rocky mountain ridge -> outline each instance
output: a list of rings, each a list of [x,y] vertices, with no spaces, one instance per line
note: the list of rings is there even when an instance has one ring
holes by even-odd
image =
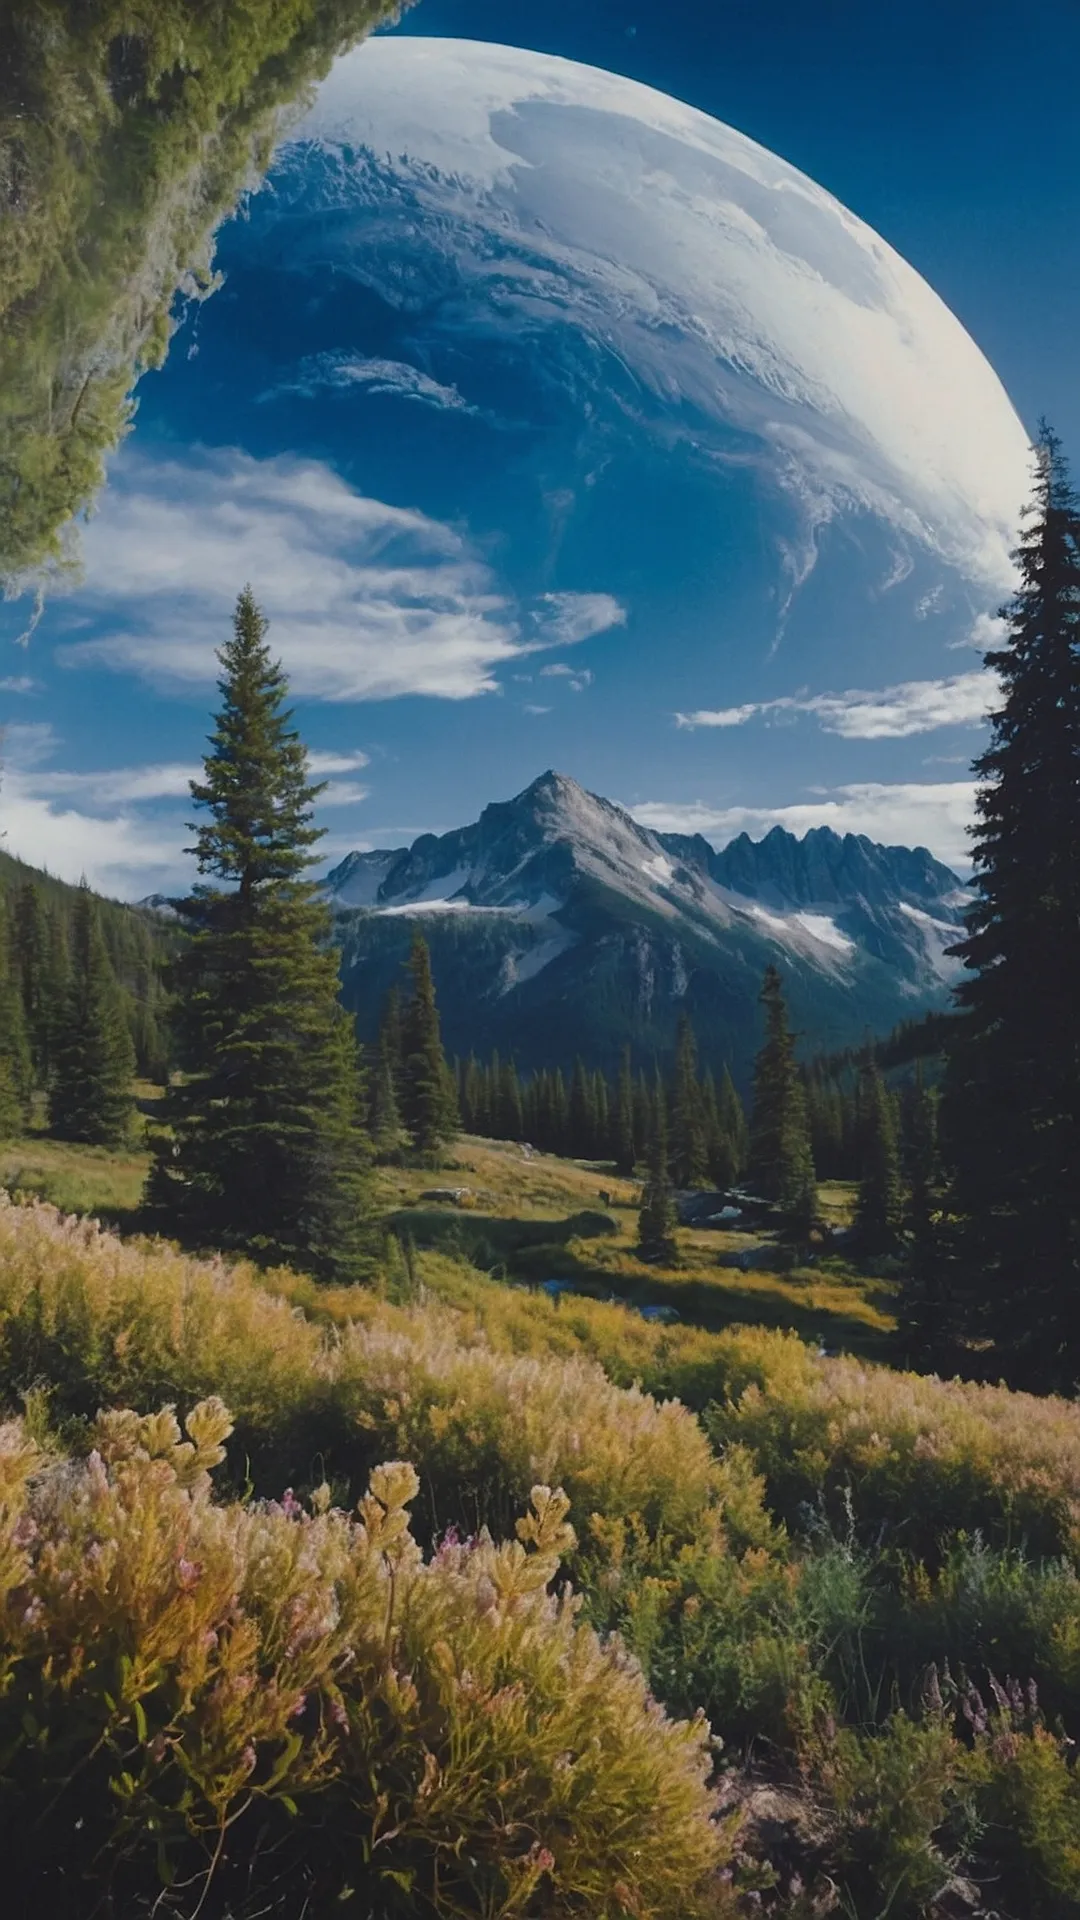
[[[449,1038],[456,1051],[501,1044],[528,1058],[573,1045],[605,1059],[622,1040],[666,1053],[680,1006],[687,1003],[704,1038],[712,1032],[729,1057],[746,1058],[756,1030],[756,985],[769,958],[782,965],[801,1025],[815,1046],[843,1044],[947,1002],[959,965],[946,951],[958,936],[967,893],[958,877],[924,849],[886,848],[866,838],[816,828],[800,840],[777,826],[758,843],[744,834],[719,851],[702,837],[660,833],[639,825],[625,810],[550,769],[512,800],[487,806],[477,822],[443,835],[424,835],[406,849],[352,853],[328,874],[324,888],[338,915],[347,994],[361,1015],[421,920],[432,948]]]

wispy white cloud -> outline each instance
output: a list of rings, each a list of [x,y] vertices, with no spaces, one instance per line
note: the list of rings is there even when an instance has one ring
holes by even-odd
[[[338,808],[358,804],[369,797],[371,789],[359,783],[343,781],[329,781],[319,799],[318,804],[320,808]]]
[[[33,767],[51,757],[57,746],[57,737],[51,722],[14,722],[6,724],[0,731],[0,756],[5,767]]]
[[[861,783],[820,791],[807,800],[774,807],[739,805],[720,807],[705,802],[681,803],[650,802],[628,807],[635,820],[658,831],[700,833],[719,846],[745,831],[758,838],[777,824],[798,835],[818,826],[829,826],[839,833],[860,833],[890,845],[926,846],[951,867],[966,868],[971,860],[967,831],[974,819],[975,784],[972,780],[928,783]]]
[[[108,895],[131,898],[184,879],[187,864],[181,855],[185,837],[177,823],[147,819],[123,810],[97,814],[72,806],[57,806],[55,797],[36,791],[36,777],[19,769],[7,769],[0,790],[0,830],[5,848],[25,861],[73,882],[85,876],[92,886]]]
[[[740,727],[756,717],[780,714],[808,714],[817,717],[824,731],[849,739],[906,738],[947,726],[977,726],[985,719],[997,687],[993,678],[981,670],[945,679],[909,682],[874,692],[851,689],[839,694],[792,696],[720,710],[699,710],[675,715],[676,724],[683,729]]]
[[[537,704],[524,704],[522,711],[531,716],[537,717],[549,714],[552,710],[549,706]]]
[[[490,569],[458,531],[421,513],[364,498],[324,465],[282,457],[261,461],[231,449],[184,464],[151,462],[131,454],[118,461],[99,516],[87,529],[81,601],[105,630],[61,650],[69,665],[92,660],[137,673],[161,686],[210,683],[217,675],[216,650],[226,636],[238,588],[249,579],[272,622],[271,642],[298,694],[333,702],[420,694],[460,701],[498,688],[494,670],[526,653],[576,644],[625,619],[625,610],[607,593],[547,594],[525,617],[502,590]]]
[[[594,682],[594,673],[588,669],[578,670],[564,663],[557,663],[540,668],[540,678],[558,678],[565,681],[570,691],[577,693],[586,691]]]
[[[579,644],[603,632],[626,624],[627,611],[614,596],[607,593],[581,592],[560,592],[544,594],[531,614],[532,646],[542,648]]]
[[[38,689],[39,683],[29,676],[25,675],[19,675],[0,678],[0,692],[16,695],[29,695]]]
[[[369,756],[360,750],[349,752],[310,751],[308,755],[309,771],[317,778],[361,770],[369,764]]]
[[[976,616],[968,633],[962,637],[948,643],[950,650],[971,648],[984,653],[1002,645],[1008,632],[1007,622],[999,616],[986,612],[981,612]]]
[[[455,387],[443,384],[409,363],[376,358],[366,359],[342,350],[307,357],[301,360],[292,378],[265,391],[257,397],[263,402],[290,395],[311,399],[328,390],[361,390],[377,396],[390,396],[444,410],[476,414],[479,410],[469,404]]]
[[[65,770],[39,769],[33,773],[33,790],[38,797],[64,797],[79,798],[92,807],[107,807],[137,802],[176,798],[188,798],[190,782],[201,774],[201,769],[193,764],[166,764],[127,768],[73,772]]]
[[[191,881],[193,867],[183,851],[191,836],[184,825],[189,810],[139,811],[152,803],[190,800],[190,782],[203,774],[200,765],[177,762],[108,769],[74,771],[48,764],[61,744],[49,723],[8,727],[0,789],[0,836],[7,850],[70,881],[85,875],[98,889],[126,898]],[[318,803],[318,811],[354,806],[370,797],[368,787],[353,780],[330,778]],[[368,764],[368,755],[358,751],[312,753],[309,764],[316,777],[354,772]]]
[[[748,703],[731,708],[714,710],[702,709],[689,713],[676,712],[675,719],[678,727],[688,730],[703,728],[722,729],[741,726],[767,709],[760,703]]]

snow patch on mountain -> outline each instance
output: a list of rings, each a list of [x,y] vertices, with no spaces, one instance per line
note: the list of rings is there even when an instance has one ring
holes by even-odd
[[[938,997],[962,969],[945,951],[957,939],[968,895],[953,873],[923,849],[883,848],[865,838],[817,828],[800,840],[778,828],[756,843],[743,834],[719,853],[702,838],[657,833],[641,825],[620,807],[550,770],[514,799],[489,805],[474,824],[439,837],[427,834],[407,849],[352,855],[327,877],[325,891],[335,905],[390,918],[450,913],[519,919],[522,930],[493,990],[501,994],[545,971],[578,941],[582,916],[619,906],[645,933],[661,924],[668,944],[667,990],[677,998],[687,992],[697,953],[756,942],[785,951],[791,962],[825,978],[852,978],[868,965],[886,966],[895,976],[895,992],[908,997]],[[653,991],[644,984],[652,960],[639,975],[646,1002]]]
[[[961,936],[963,929],[955,923],[940,920],[902,900],[899,904],[900,910],[918,929],[922,937],[927,960],[940,979],[952,985],[964,973],[964,963],[957,957],[946,950],[955,944]],[[964,895],[965,903],[970,896]]]
[[[817,941],[843,954],[849,954],[856,951],[856,943],[839,929],[835,921],[825,913],[799,912],[794,915],[795,922],[799,925]]]

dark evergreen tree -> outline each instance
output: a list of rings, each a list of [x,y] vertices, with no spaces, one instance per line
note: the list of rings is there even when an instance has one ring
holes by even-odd
[[[553,1078],[552,1097],[552,1110],[554,1133],[552,1151],[565,1156],[571,1152],[570,1141],[570,1108],[569,1097],[562,1069],[557,1069]]]
[[[697,1051],[691,1021],[684,1011],[679,1017],[671,1101],[671,1172],[676,1186],[683,1189],[704,1187],[708,1179],[708,1165],[705,1120],[697,1074]]]
[[[500,1119],[499,1137],[513,1141],[521,1141],[525,1138],[524,1117],[521,1087],[517,1069],[513,1061],[507,1061],[502,1070],[499,1093]]]
[[[649,1082],[643,1070],[639,1070],[634,1087],[634,1137],[638,1154],[643,1157],[652,1136],[653,1118],[653,1095]]]
[[[1058,440],[1044,426],[1036,448],[1035,496],[1016,556],[1021,586],[1006,609],[1007,640],[985,659],[1001,680],[1002,700],[991,720],[991,743],[974,765],[978,784],[973,854],[977,892],[957,953],[970,969],[956,993],[966,1016],[950,1033],[942,1131],[951,1168],[949,1199],[957,1254],[952,1279],[965,1335],[994,1345],[996,1366],[1017,1383],[1073,1390],[1080,1381],[1080,508]]]
[[[593,1140],[591,1157],[598,1160],[611,1159],[612,1151],[610,1115],[611,1100],[607,1080],[602,1071],[596,1071],[592,1077]]]
[[[593,1155],[596,1129],[596,1117],[591,1078],[579,1056],[575,1063],[569,1098],[570,1155],[576,1158],[589,1158]]]
[[[14,949],[6,900],[0,895],[0,1138],[9,1138],[21,1132],[26,1124],[28,1106],[33,1080],[31,1049],[28,1039],[20,974]]]
[[[483,1109],[484,1105],[482,1071],[475,1057],[471,1054],[461,1070],[459,1102],[463,1129],[470,1134],[481,1134],[485,1131]]]
[[[779,969],[770,964],[764,976],[761,998],[765,1013],[765,1041],[756,1058],[750,1156],[751,1181],[764,1197],[775,1202],[794,1231],[805,1232],[816,1212],[816,1185],[803,1082],[795,1059],[795,1043],[790,1028]]]
[[[396,1097],[400,1100],[404,1074],[401,997],[399,988],[395,985],[390,987],[384,999],[379,1028],[379,1041],[392,1077]]]
[[[739,1180],[746,1166],[749,1149],[749,1131],[743,1104],[733,1081],[729,1067],[725,1064],[718,1095],[718,1113],[721,1132],[731,1146],[734,1163],[734,1178]]]
[[[943,1253],[937,1228],[941,1175],[938,1141],[938,1094],[925,1083],[920,1061],[904,1105],[902,1135],[906,1195],[904,1213],[906,1245],[906,1270],[900,1287],[897,1338],[905,1363],[938,1365],[949,1355],[954,1330],[943,1284]]]
[[[677,1218],[672,1189],[668,1153],[666,1103],[662,1097],[655,1102],[653,1124],[648,1153],[648,1176],[644,1187],[639,1218],[638,1240],[641,1257],[671,1266],[677,1264],[678,1254],[676,1235]]]
[[[88,1144],[116,1147],[125,1137],[133,1110],[132,1084],[135,1056],[122,998],[104,943],[96,901],[85,883],[79,890],[72,917],[69,984],[55,1034],[49,1105],[50,1129],[58,1138]]]
[[[401,1041],[399,997],[394,988],[387,997],[371,1061],[368,1079],[369,1093],[368,1126],[373,1147],[380,1160],[393,1159],[402,1145],[404,1131],[399,1096],[401,1073]]]
[[[733,1186],[737,1178],[737,1167],[734,1144],[721,1125],[717,1092],[713,1075],[709,1069],[702,1083],[702,1109],[704,1126],[708,1176],[715,1187],[725,1190]]]
[[[614,1157],[617,1171],[625,1176],[632,1175],[636,1161],[634,1094],[630,1049],[628,1045],[623,1051],[617,1087],[614,1129]]]
[[[320,833],[310,822],[318,787],[310,783],[306,750],[286,711],[287,681],[265,642],[266,622],[247,589],[236,606],[233,638],[220,650],[222,703],[205,761],[205,779],[192,784],[192,798],[205,817],[195,828],[198,871],[219,884],[199,883],[181,911],[190,934],[175,971],[183,1079],[169,1088],[165,1105],[168,1131],[158,1140],[148,1198],[164,1229],[199,1243],[240,1248],[267,1262],[299,1264],[321,1277],[355,1277],[365,1272],[369,1142],[362,1123],[363,1091],[353,1023],[338,1003],[338,956],[330,944],[331,916],[306,875]]]
[[[50,1064],[50,1044],[67,978],[54,982],[50,977],[50,952],[49,929],[39,888],[33,880],[26,879],[18,887],[10,912],[10,952],[12,969],[19,988],[25,1034],[30,1050],[35,1081],[40,1086],[46,1085]]]
[[[440,1152],[455,1136],[459,1124],[453,1083],[443,1050],[428,945],[418,928],[413,935],[409,964],[411,990],[402,1021],[403,1082],[402,1111],[415,1150],[425,1157]]]
[[[895,1106],[876,1063],[871,1063],[863,1072],[863,1150],[855,1225],[859,1242],[865,1253],[878,1254],[894,1251],[898,1244],[903,1221],[903,1192]]]

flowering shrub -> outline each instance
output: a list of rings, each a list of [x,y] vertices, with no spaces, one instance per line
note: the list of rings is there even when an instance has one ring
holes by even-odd
[[[45,1206],[0,1206],[0,1390],[27,1409],[0,1445],[0,1800],[7,1874],[35,1913],[234,1916],[321,1914],[520,1916],[731,1913],[736,1897],[717,1872],[727,1847],[710,1818],[702,1708],[728,1746],[780,1771],[805,1811],[803,1851],[761,1899],[775,1916],[943,1914],[938,1894],[950,1877],[993,1884],[1001,1911],[1056,1920],[1076,1911],[1080,1712],[1080,1408],[820,1358],[791,1335],[654,1326],[612,1304],[545,1302],[426,1254],[406,1303],[119,1240]],[[743,1851],[770,1854],[777,1826],[749,1821]],[[209,1473],[226,1492],[315,1489],[270,1500],[211,1498]],[[926,1693],[926,1671],[955,1676],[949,1701]],[[548,1591],[561,1560],[582,1604]],[[670,1396],[681,1381],[705,1418]],[[356,1519],[341,1510],[369,1482]]]
[[[316,1457],[336,1474],[364,1475],[388,1452],[416,1459],[432,1533],[451,1523],[506,1529],[536,1481],[561,1480],[579,1514],[634,1511],[685,1539],[720,1485],[710,1446],[697,1421],[676,1402],[660,1403],[639,1389],[618,1390],[593,1361],[500,1354],[454,1317],[431,1309],[394,1309],[359,1288],[351,1295],[355,1316],[338,1328],[321,1326],[259,1286],[248,1270],[183,1257],[164,1245],[125,1244],[90,1222],[63,1217],[49,1206],[14,1207],[0,1201],[0,1380],[17,1389],[47,1380],[55,1413],[90,1417],[103,1402],[151,1406],[166,1398],[187,1404],[207,1393],[219,1392],[235,1412],[237,1451],[258,1481],[277,1486],[307,1470]]]
[[[185,1440],[171,1411],[103,1413],[86,1460],[48,1459],[15,1421],[0,1430],[0,1791],[7,1896],[54,1915],[95,1911],[218,1914],[314,1912],[677,1916],[730,1911],[720,1874],[726,1847],[708,1795],[708,1726],[670,1722],[648,1696],[635,1662],[580,1622],[573,1595],[548,1591],[571,1536],[565,1494],[537,1485],[511,1544],[448,1539],[426,1560],[412,1538],[406,1509],[419,1485],[410,1465],[379,1465],[353,1519],[318,1489],[307,1510],[290,1494],[278,1502],[215,1504],[209,1485],[232,1423],[215,1398],[191,1409]]]
[[[805,1787],[832,1830],[830,1870],[844,1913],[894,1916],[899,1920],[950,1913],[985,1909],[978,1901],[978,1887],[992,1885],[994,1913],[1023,1915],[1025,1920],[1067,1920],[1080,1904],[1080,1778],[1069,1756],[1070,1744],[1045,1727],[1033,1687],[989,1679],[986,1698],[971,1684],[960,1685],[930,1668],[918,1720],[898,1711],[873,1733],[838,1726],[830,1714],[819,1711],[808,1719],[800,1746]]]
[[[867,1366],[850,1359],[820,1360],[791,1336],[744,1330],[717,1336],[731,1359],[725,1402],[709,1410],[706,1425],[720,1446],[736,1441],[750,1449],[768,1482],[770,1505],[793,1521],[804,1503],[818,1501],[851,1484],[857,1514],[877,1533],[885,1520],[896,1538],[913,1552],[933,1557],[944,1532],[981,1530],[995,1544],[1024,1544],[1031,1553],[1080,1555],[1080,1406],[1064,1400]]]

